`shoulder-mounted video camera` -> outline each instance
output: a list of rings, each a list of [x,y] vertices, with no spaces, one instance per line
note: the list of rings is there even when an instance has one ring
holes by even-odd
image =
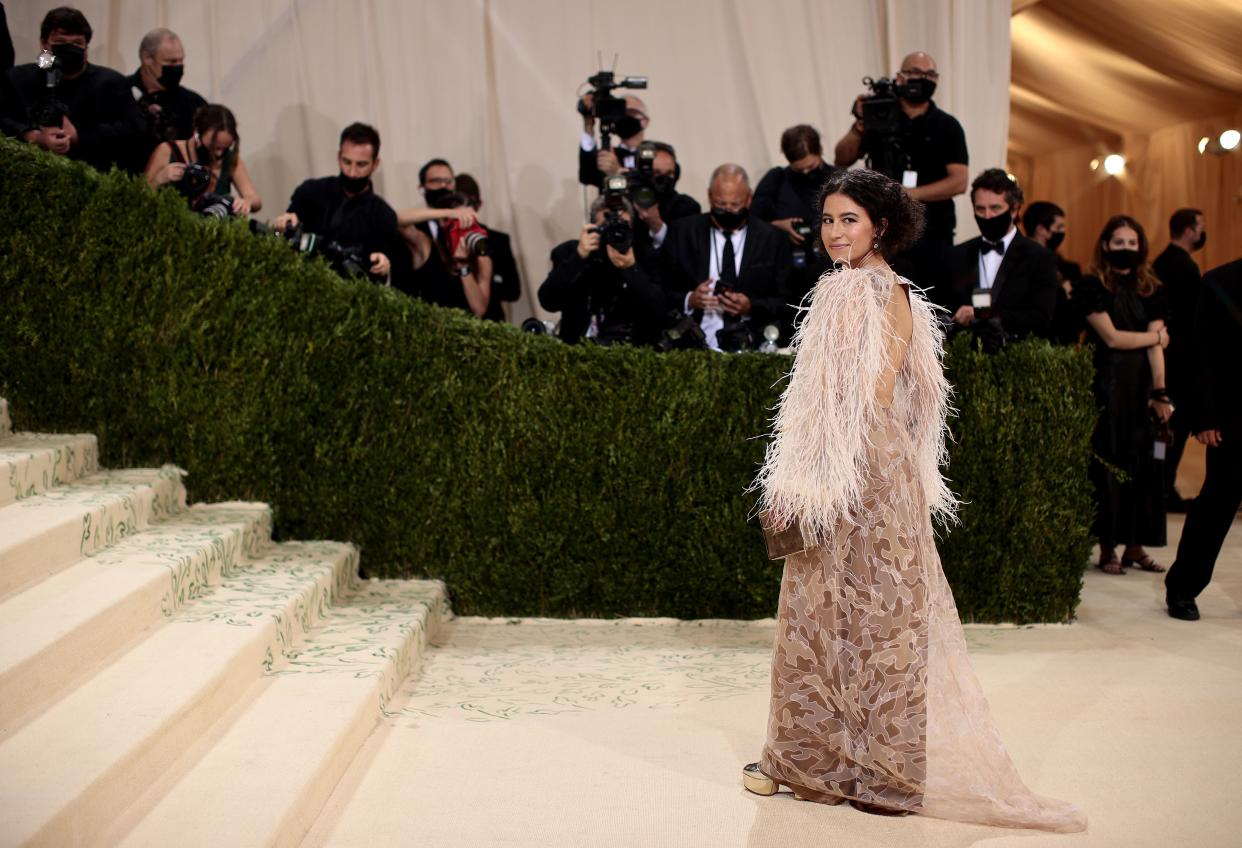
[[[578,102],[578,111],[585,117],[591,117],[599,121],[601,134],[600,145],[603,150],[611,150],[611,135],[616,134],[627,136],[633,133],[618,133],[618,127],[627,117],[626,106],[624,97],[617,97],[612,92],[619,88],[632,89],[646,89],[648,85],[648,78],[644,76],[626,76],[618,79],[613,71],[601,70],[586,80],[593,95],[593,103],[589,106],[580,98]]]

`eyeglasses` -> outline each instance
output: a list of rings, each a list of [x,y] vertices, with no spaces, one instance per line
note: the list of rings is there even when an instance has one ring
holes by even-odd
[[[923,78],[935,81],[939,79],[939,74],[937,70],[907,69],[902,68],[900,73],[908,78],[914,79]]]
[[[454,181],[452,177],[431,177],[426,180],[425,185],[429,187],[446,187],[452,184]]]

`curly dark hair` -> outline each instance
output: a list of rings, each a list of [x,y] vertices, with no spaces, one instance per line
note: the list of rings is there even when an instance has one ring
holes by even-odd
[[[910,198],[899,183],[878,172],[864,169],[839,169],[833,171],[821,187],[817,203],[822,215],[825,199],[834,194],[843,194],[862,207],[879,234],[880,252],[886,258],[890,258],[914,244],[922,234],[925,226],[924,204]],[[822,241],[822,227],[816,223],[816,241],[820,250],[827,253]]]

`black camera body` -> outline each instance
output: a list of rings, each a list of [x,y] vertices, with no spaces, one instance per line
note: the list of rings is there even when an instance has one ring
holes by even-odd
[[[371,277],[369,270],[371,263],[367,254],[361,246],[343,244],[303,230],[300,225],[287,227],[282,234],[284,239],[295,251],[311,256],[322,256],[337,273],[344,277],[358,276]]]
[[[586,80],[594,95],[592,104],[589,108],[581,98],[578,103],[578,110],[585,117],[592,117],[599,121],[601,136],[601,150],[611,150],[611,135],[615,133],[617,124],[626,117],[625,97],[617,97],[612,92],[619,88],[634,89],[646,89],[648,85],[648,78],[644,76],[628,76],[618,79],[613,71],[601,70]]]
[[[867,167],[900,182],[908,164],[908,156],[901,146],[899,136],[903,111],[900,104],[901,88],[891,79],[882,76],[879,80],[864,76],[863,82],[872,92],[862,100],[862,119],[864,123],[864,142],[869,152]]]
[[[603,194],[606,208],[604,221],[590,230],[600,234],[603,244],[610,246],[622,254],[627,253],[632,248],[634,236],[633,224],[621,216],[624,200],[629,196],[629,178],[623,174],[605,179]]]
[[[205,165],[195,162],[186,165],[182,178],[174,184],[178,192],[186,199],[191,210],[206,216],[223,219],[234,218],[232,197],[206,191],[212,179],[212,173]]]

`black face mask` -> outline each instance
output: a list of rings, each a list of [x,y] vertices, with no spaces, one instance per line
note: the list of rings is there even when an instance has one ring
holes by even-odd
[[[711,210],[711,216],[719,227],[726,232],[733,232],[744,226],[749,217],[749,207],[744,207],[736,211],[730,211],[714,206]]]
[[[1104,254],[1107,263],[1115,269],[1122,271],[1130,271],[1137,267],[1139,263],[1139,251],[1130,249],[1117,249],[1113,250],[1105,249]]]
[[[164,65],[157,80],[157,81],[164,89],[174,89],[179,88],[184,71],[184,65]]]
[[[84,68],[86,63],[86,52],[84,48],[73,44],[65,43],[51,45],[50,50],[56,57],[63,73],[69,76],[76,74]]]
[[[345,191],[354,195],[364,192],[370,184],[370,177],[350,177],[341,172],[340,177],[341,184]]]
[[[1012,224],[1012,215],[1010,209],[992,218],[982,218],[977,215],[975,217],[978,227],[983,238],[991,242],[1000,242],[1008,232]]]
[[[915,104],[922,104],[930,101],[936,89],[937,83],[931,80],[923,78],[909,79],[898,93],[906,100]]]
[[[429,207],[434,208],[440,208],[445,199],[452,193],[452,189],[446,188],[438,188],[436,189],[424,189],[424,196]]]
[[[670,196],[675,193],[675,189],[677,181],[675,176],[668,174],[657,174],[652,176],[652,183],[658,195],[662,197]]]
[[[640,119],[627,115],[614,124],[614,132],[623,139],[630,138],[642,132],[643,128]]]
[[[1055,232],[1050,234],[1047,240],[1046,247],[1053,252],[1057,251],[1064,241],[1065,235],[1065,231]]]
[[[1201,249],[1205,246],[1207,238],[1207,232],[1203,231],[1193,245],[1193,250],[1197,251]]]

